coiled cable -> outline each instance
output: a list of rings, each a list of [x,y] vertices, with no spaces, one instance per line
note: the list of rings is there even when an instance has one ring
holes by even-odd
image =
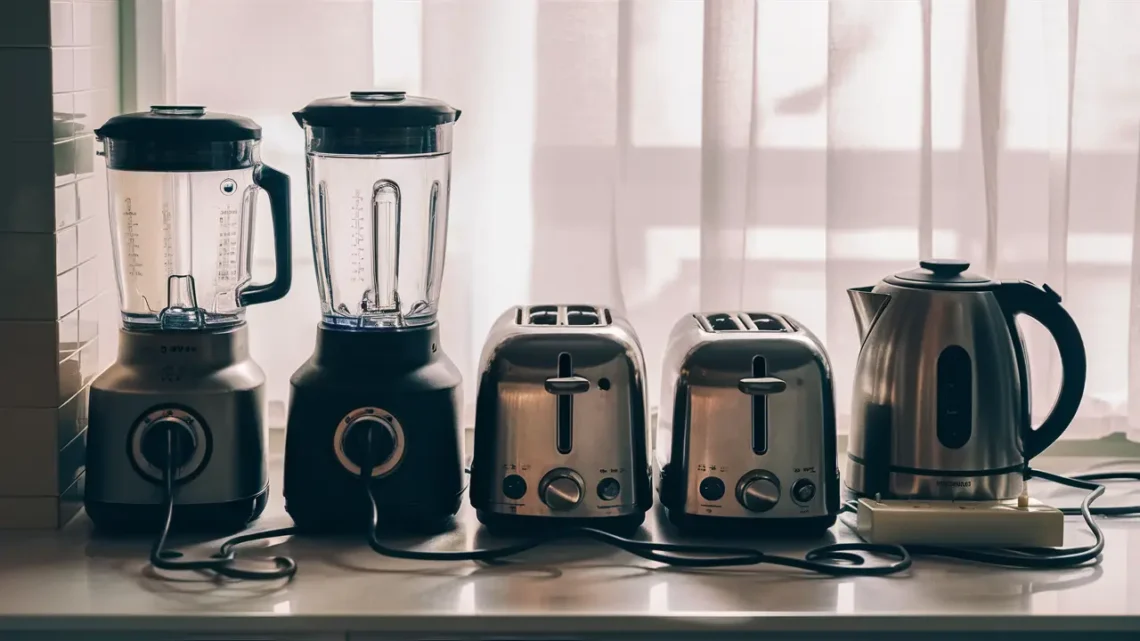
[[[577,527],[551,533],[524,542],[493,548],[483,548],[461,551],[420,551],[394,548],[383,544],[378,538],[379,520],[378,502],[371,481],[371,474],[378,461],[371,460],[373,431],[369,428],[363,451],[368,452],[367,459],[361,467],[359,477],[365,485],[370,507],[370,521],[366,537],[370,548],[378,554],[393,558],[430,561],[494,561],[518,554],[561,539],[583,537],[611,545],[638,557],[676,567],[693,568],[709,568],[766,564],[795,568],[835,576],[883,576],[905,571],[911,566],[912,558],[902,546],[887,544],[849,543],[832,544],[811,550],[802,558],[768,554],[752,548],[675,544],[632,540],[595,528]],[[877,555],[891,559],[888,563],[867,564],[864,554]]]
[[[162,527],[151,548],[149,558],[150,565],[156,569],[174,571],[208,571],[234,579],[259,580],[291,579],[297,571],[296,561],[286,556],[274,556],[270,559],[276,567],[272,570],[253,570],[240,568],[234,565],[237,560],[235,548],[242,543],[292,534],[293,527],[240,534],[224,541],[217,553],[206,559],[188,560],[178,559],[183,555],[166,547],[173,521],[176,492],[175,480],[180,443],[175,436],[174,427],[164,426],[166,439],[165,460],[162,469],[162,481],[165,517]]]

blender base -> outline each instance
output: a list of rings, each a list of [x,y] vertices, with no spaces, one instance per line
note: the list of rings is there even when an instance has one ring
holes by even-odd
[[[209,533],[226,534],[244,529],[248,524],[260,517],[268,502],[269,491],[267,487],[251,498],[214,504],[176,504],[172,521],[172,530],[184,533]],[[110,503],[92,500],[85,503],[86,512],[98,531],[119,534],[148,534],[157,531],[163,524],[166,513],[165,506],[160,504],[139,505]]]
[[[462,432],[459,419],[461,405],[460,373],[439,347],[438,324],[423,327],[372,331],[356,331],[319,327],[315,353],[292,377],[284,469],[284,493],[286,508],[299,530],[317,533],[362,532],[369,524],[370,510],[364,486],[343,448],[345,430],[353,416],[387,416],[398,424],[401,446],[393,448],[390,459],[376,464],[390,468],[370,481],[378,506],[378,529],[393,531],[436,532],[451,528],[451,519],[459,509],[464,489]]]
[[[180,422],[195,434],[193,449],[176,475],[174,520],[176,529],[239,530],[263,511],[267,487],[264,373],[249,356],[247,326],[207,331],[145,331],[121,330],[118,360],[91,384],[84,501],[90,518],[101,530],[156,530],[166,513],[161,462],[148,460],[147,431],[167,421]]]

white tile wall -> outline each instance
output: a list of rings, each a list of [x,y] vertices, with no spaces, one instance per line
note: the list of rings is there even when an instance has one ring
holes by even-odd
[[[119,111],[118,0],[20,0],[0,3],[0,77],[18,100],[0,100],[0,119],[9,124],[0,135],[0,279],[0,391],[0,527],[58,527],[77,512],[82,494],[89,384],[109,365],[117,346],[118,309],[113,280],[104,170],[96,156],[93,129]]]

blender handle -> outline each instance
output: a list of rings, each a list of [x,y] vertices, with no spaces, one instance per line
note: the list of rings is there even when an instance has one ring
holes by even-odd
[[[254,171],[254,183],[265,190],[270,200],[274,239],[275,261],[275,279],[269,283],[260,285],[252,285],[241,291],[239,303],[244,306],[275,301],[285,296],[291,288],[292,271],[290,225],[291,218],[290,195],[290,181],[287,175],[267,165],[262,164]]]
[[[1016,314],[1024,314],[1038,321],[1051,335],[1057,346],[1062,367],[1062,383],[1057,399],[1050,413],[1038,428],[1029,428],[1023,436],[1025,461],[1029,460],[1039,455],[1067,429],[1077,412],[1084,393],[1087,371],[1086,354],[1082,337],[1073,319],[1060,303],[1062,298],[1046,284],[1042,289],[1026,281],[1002,282],[995,293],[1009,324],[1023,387],[1028,384],[1028,363],[1015,321]],[[1023,400],[1026,426],[1030,425],[1029,404]],[[1023,398],[1028,398],[1028,389],[1022,389]]]

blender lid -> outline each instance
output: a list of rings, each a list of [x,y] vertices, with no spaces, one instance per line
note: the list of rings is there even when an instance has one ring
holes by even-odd
[[[409,95],[402,91],[353,91],[347,96],[334,97],[315,100],[293,114],[299,125],[334,128],[340,127],[377,129],[394,128],[434,127],[455,122],[462,112],[439,100]]]
[[[113,117],[95,131],[97,138],[137,142],[145,142],[157,145],[169,144],[179,146],[189,143],[203,143],[253,141],[261,139],[261,127],[250,118],[215,112],[207,112],[205,107],[186,105],[158,105],[145,112],[130,113]]]
[[[970,267],[970,262],[954,259],[928,259],[919,262],[920,268],[888,276],[883,280],[888,284],[905,287],[940,290],[983,290],[993,288],[997,283],[983,276],[966,271]]]

